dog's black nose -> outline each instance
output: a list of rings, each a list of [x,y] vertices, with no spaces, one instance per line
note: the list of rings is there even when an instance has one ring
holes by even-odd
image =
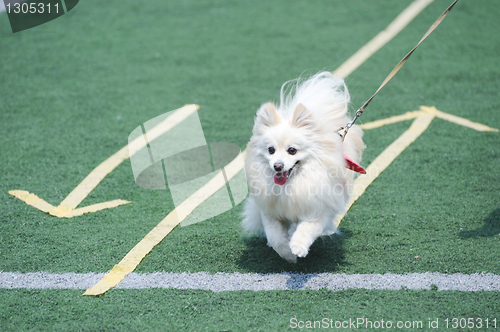
[[[274,168],[277,172],[281,172],[283,170],[284,166],[284,164],[280,162],[278,162],[274,164]]]

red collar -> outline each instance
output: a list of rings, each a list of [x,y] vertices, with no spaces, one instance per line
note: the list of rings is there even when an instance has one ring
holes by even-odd
[[[353,161],[348,157],[345,155],[343,155],[347,163],[346,167],[351,170],[357,172],[361,174],[366,174],[366,170],[361,166]]]

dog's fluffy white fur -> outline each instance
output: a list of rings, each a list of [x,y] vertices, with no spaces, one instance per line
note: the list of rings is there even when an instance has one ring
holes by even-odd
[[[314,241],[321,235],[331,234],[336,231],[332,220],[338,213],[343,212],[352,190],[354,172],[346,168],[344,155],[359,164],[365,146],[362,140],[362,130],[354,124],[343,142],[337,130],[350,120],[347,113],[350,97],[343,80],[334,76],[328,72],[321,72],[306,80],[299,79],[285,83],[281,90],[280,106],[270,103],[263,104],[257,112],[252,136],[248,145],[245,168],[251,194],[245,205],[243,227],[246,231],[254,233],[264,233],[270,246],[285,260],[295,263],[298,257],[305,257]]]

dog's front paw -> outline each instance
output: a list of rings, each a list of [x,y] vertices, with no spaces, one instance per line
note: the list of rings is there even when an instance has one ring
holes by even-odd
[[[297,261],[297,256],[290,251],[290,249],[287,244],[282,244],[282,245],[275,247],[274,250],[278,253],[280,257],[284,259],[290,263],[296,263]]]
[[[290,248],[292,253],[297,256],[300,257],[305,257],[308,253],[309,247],[297,241],[292,240],[290,243]]]

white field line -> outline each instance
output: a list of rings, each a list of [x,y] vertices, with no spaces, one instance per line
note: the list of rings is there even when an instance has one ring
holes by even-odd
[[[500,291],[500,275],[486,273],[478,274],[446,274],[434,272],[401,274],[337,274],[329,273],[307,274],[282,273],[276,274],[262,274],[222,273],[210,274],[206,272],[190,273],[177,273],[159,272],[149,274],[131,273],[115,288],[126,289],[147,289],[152,288],[210,290],[215,292],[248,290],[249,291],[318,289],[325,288],[332,290],[361,289],[378,290],[398,290],[404,288],[415,290],[431,289],[432,285],[436,285],[439,290],[480,291]],[[30,273],[8,272],[0,272],[0,289],[87,289],[103,278],[104,273],[64,273],[56,274],[40,272]]]

